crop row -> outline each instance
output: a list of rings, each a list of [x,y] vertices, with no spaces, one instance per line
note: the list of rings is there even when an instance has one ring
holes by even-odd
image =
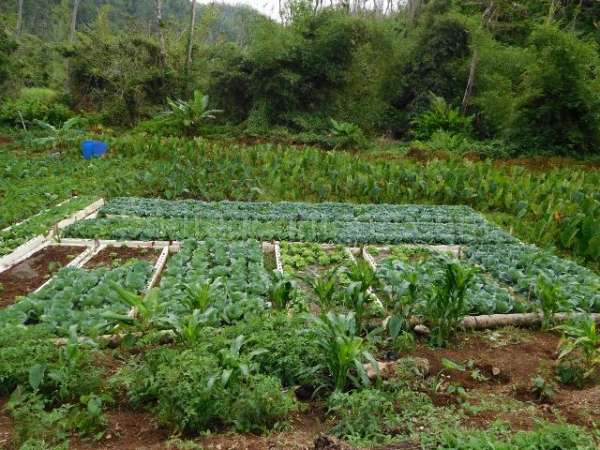
[[[593,272],[570,261],[555,256],[534,246],[528,245],[479,245],[472,246],[467,250],[466,254],[470,261],[478,264],[502,282],[511,285],[515,291],[529,298],[557,303],[561,311],[568,311],[577,309],[592,312],[600,312],[600,277]]]
[[[100,216],[119,215],[146,217],[182,218],[272,221],[283,220],[294,221],[357,222],[384,222],[389,223],[410,222],[457,223],[483,223],[484,219],[469,207],[463,206],[398,205],[384,204],[317,203],[267,202],[235,202],[229,201],[208,203],[192,200],[171,201],[159,199],[139,198],[134,197],[126,198],[111,199],[100,211]]]
[[[30,219],[6,231],[0,231],[0,257],[8,254],[34,236],[47,233],[50,228],[55,224],[75,212],[82,209],[94,201],[96,198],[89,196],[80,197],[74,198],[58,206],[49,209],[36,216],[31,217]]]
[[[416,248],[414,252],[423,256],[421,260],[415,262],[413,254],[402,257],[391,256],[387,258],[378,265],[377,274],[384,284],[396,292],[404,290],[409,283],[415,284],[416,299],[416,308],[422,305],[431,294],[434,287],[442,284],[446,273],[446,268],[449,263],[456,260],[447,255],[424,249]],[[532,309],[532,305],[517,300],[494,280],[480,270],[475,272],[472,283],[466,292],[470,315],[520,313]],[[471,270],[475,269],[470,264],[463,262],[459,263]]]
[[[78,222],[65,230],[65,236],[92,239],[99,238],[141,240],[173,240],[219,238],[225,240],[238,240],[253,239],[265,241],[278,240],[312,242],[330,242],[350,245],[360,243],[381,243],[398,244],[403,243],[440,244],[508,243],[517,241],[514,237],[486,222],[481,224],[417,223],[386,223],[287,221],[264,222],[247,220],[243,221],[230,220],[226,221],[170,219],[154,218],[105,218]]]
[[[7,323],[30,325],[41,324],[60,336],[68,336],[69,326],[76,325],[84,334],[92,336],[108,332],[116,323],[105,317],[105,313],[126,314],[130,308],[120,297],[110,284],[115,283],[132,292],[141,292],[147,284],[153,269],[148,262],[134,261],[118,268],[112,269],[100,268],[88,271],[83,269],[63,268],[50,283],[38,292],[31,294],[0,312],[0,324]]]
[[[206,319],[213,323],[239,320],[247,315],[260,311],[266,307],[266,298],[269,288],[270,278],[264,266],[262,249],[259,241],[247,241],[227,242],[211,239],[201,242],[191,240],[184,242],[180,251],[170,259],[161,279],[160,288],[161,303],[165,314],[179,316],[197,310],[207,315]]]

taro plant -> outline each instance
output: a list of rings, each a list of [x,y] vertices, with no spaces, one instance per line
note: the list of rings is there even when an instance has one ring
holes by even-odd
[[[61,126],[55,126],[40,120],[33,120],[37,125],[46,132],[46,136],[34,139],[32,143],[42,146],[51,146],[53,149],[62,148],[75,142],[84,132],[78,128],[82,123],[82,119],[79,117],[73,117],[64,122]]]
[[[198,90],[193,93],[193,97],[190,101],[176,100],[167,100],[169,109],[161,114],[160,118],[164,123],[181,128],[187,135],[193,135],[204,122],[215,119],[217,114],[222,112],[221,110],[209,109],[209,97]]]
[[[580,352],[585,366],[584,378],[590,377],[600,365],[600,333],[598,333],[596,323],[593,318],[588,316],[571,324],[562,325],[555,328],[563,333],[562,337],[559,344],[559,354],[558,359],[563,360],[576,351]]]
[[[367,349],[366,341],[359,336],[354,313],[340,314],[330,312],[314,318],[314,330],[316,337],[316,343],[323,353],[325,368],[331,378],[331,385],[335,391],[343,391],[350,383],[354,386],[367,386],[371,384],[364,366],[365,361],[370,363],[375,371],[379,372],[378,363]]]
[[[438,346],[443,346],[447,344],[451,336],[459,327],[469,308],[467,297],[467,291],[472,283],[474,275],[473,270],[458,263],[448,263],[446,266],[444,279],[438,284],[433,286],[432,292],[424,306],[423,314],[425,319],[431,330],[430,340],[433,345]]]

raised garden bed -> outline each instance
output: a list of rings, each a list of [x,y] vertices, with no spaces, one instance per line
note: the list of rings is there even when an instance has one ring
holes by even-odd
[[[104,248],[92,257],[89,261],[85,263],[83,267],[87,269],[91,269],[99,267],[103,267],[114,268],[122,265],[128,261],[135,260],[146,261],[153,264],[158,258],[161,252],[161,250],[153,248],[131,247],[124,245],[120,246],[109,246]]]

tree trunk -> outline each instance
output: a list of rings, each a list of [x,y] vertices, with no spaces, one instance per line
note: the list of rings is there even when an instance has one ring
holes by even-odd
[[[167,53],[166,48],[166,44],[163,25],[163,17],[162,0],[155,0],[156,25],[160,44],[160,64],[163,69],[166,64]]]
[[[478,51],[477,49],[473,51],[473,56],[470,65],[469,76],[466,87],[462,102],[462,113],[465,114],[468,112],[468,108],[470,103],[470,99],[472,95],[475,82],[475,78],[476,70],[479,59]]]
[[[479,59],[479,54],[477,49],[474,49],[472,59],[470,65],[469,76],[463,98],[462,103],[462,113],[467,114],[475,83],[476,72]],[[483,13],[481,21],[481,28],[484,29],[488,27],[494,15],[495,9],[495,3],[492,1]]]
[[[72,13],[71,16],[71,20],[69,38],[69,42],[74,42],[75,38],[77,19],[79,6],[80,4],[80,0],[74,0],[73,5]]]
[[[17,22],[16,25],[16,34],[18,37],[21,33],[23,24],[23,4],[24,0],[18,0]]]
[[[189,37],[187,53],[186,69],[188,73],[190,72],[192,63],[193,43],[193,38],[195,26],[196,16],[196,0],[192,0],[191,11],[191,16],[189,33]]]

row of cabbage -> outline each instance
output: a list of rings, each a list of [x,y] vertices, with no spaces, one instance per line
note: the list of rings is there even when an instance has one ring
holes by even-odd
[[[172,201],[156,199],[129,197],[111,199],[100,211],[100,216],[120,215],[146,217],[185,218],[232,220],[240,220],[275,221],[279,220],[296,221],[351,222],[384,222],[391,223],[408,222],[463,223],[481,224],[485,220],[471,208],[464,206],[401,205],[381,204],[315,203],[281,202],[276,203],[266,202],[237,202],[227,201],[210,203],[192,200]]]
[[[436,287],[442,284],[447,273],[446,269],[449,263],[458,263],[456,259],[449,255],[421,248],[411,250],[422,256],[418,260],[408,257],[389,256],[377,265],[377,275],[391,292],[414,292],[414,306],[416,310],[423,306]],[[518,313],[532,310],[535,305],[517,299],[490,277],[470,264],[460,261],[465,268],[474,272],[472,281],[466,293],[466,298],[469,305],[469,315]]]
[[[590,312],[600,312],[600,277],[590,270],[531,245],[516,244],[512,245],[485,245],[479,244],[468,247],[466,255],[470,261],[479,265],[486,271],[502,282],[512,286],[515,291],[524,297],[537,301],[542,301],[556,304],[559,310],[564,311],[580,310]]]
[[[37,325],[45,327],[58,336],[68,336],[70,327],[74,325],[84,334],[92,336],[108,333],[118,323],[113,319],[114,315],[126,315],[132,307],[114,289],[115,284],[133,293],[141,293],[148,284],[152,271],[152,266],[146,261],[133,261],[117,268],[100,268],[89,270],[78,268],[62,268],[49,283],[38,292],[29,295],[10,306],[0,311],[0,324],[8,324]]]
[[[221,240],[209,239],[202,242],[190,240],[184,242],[180,251],[171,258],[163,273],[160,285],[160,293],[162,312],[170,322],[177,321],[178,317],[197,311],[203,315],[203,319],[211,324],[228,323],[239,320],[266,308],[266,299],[270,284],[270,277],[264,266],[262,247],[258,241],[244,241],[226,242]]]
[[[120,217],[95,219],[78,222],[65,230],[65,236],[79,238],[95,239],[100,238],[126,240],[174,240],[219,238],[225,240],[239,240],[254,239],[264,241],[278,240],[327,243],[327,242],[351,245],[363,243],[411,244],[451,244],[512,243],[517,242],[513,236],[486,222],[478,224],[428,223],[415,222],[397,223],[375,222],[371,223],[355,222],[279,221],[267,222],[246,220],[242,221],[200,220]]]

